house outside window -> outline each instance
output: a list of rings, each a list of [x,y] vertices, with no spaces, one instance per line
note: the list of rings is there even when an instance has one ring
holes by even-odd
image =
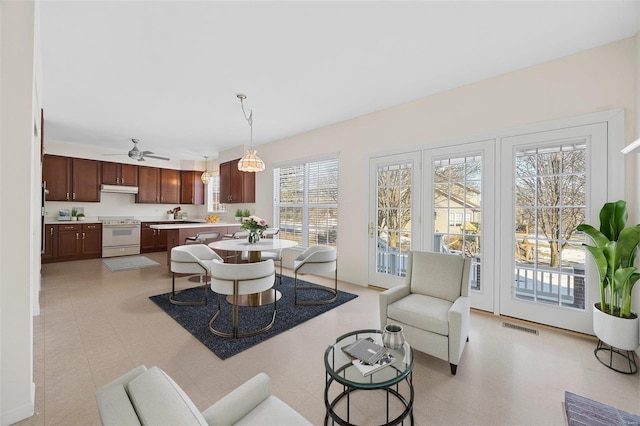
[[[206,200],[207,212],[226,212],[226,204],[220,203],[220,179],[219,175],[215,175],[210,177],[209,183],[205,185],[207,197]]]
[[[274,168],[274,226],[279,228],[281,237],[297,241],[302,248],[306,248],[316,245],[327,245],[335,247],[337,242],[338,215],[338,160],[336,156],[327,158],[289,164]]]

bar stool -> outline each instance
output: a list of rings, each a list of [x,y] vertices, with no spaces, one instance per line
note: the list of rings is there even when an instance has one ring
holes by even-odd
[[[229,234],[225,234],[222,236],[222,240],[237,239],[243,238],[247,238],[249,234],[249,231],[243,230],[239,230]],[[224,256],[225,261],[227,261],[227,259],[233,259],[233,263],[238,263],[238,252],[233,252],[233,254],[231,255]]]
[[[193,243],[204,244],[207,240],[216,239],[220,238],[220,233],[216,231],[208,231],[204,232],[199,232],[194,236],[185,238],[185,244]]]

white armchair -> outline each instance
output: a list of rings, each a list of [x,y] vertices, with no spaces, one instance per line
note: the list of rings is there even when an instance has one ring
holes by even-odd
[[[414,349],[431,355],[449,362],[452,375],[456,374],[457,368],[468,337],[470,313],[470,301],[469,297],[470,285],[471,259],[457,255],[441,253],[411,251],[409,255],[405,285],[389,289],[380,294],[380,326],[382,330],[388,324],[396,324],[402,326],[405,337]]]

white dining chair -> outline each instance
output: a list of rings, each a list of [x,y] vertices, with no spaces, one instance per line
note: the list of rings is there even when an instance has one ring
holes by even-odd
[[[207,246],[202,244],[191,244],[171,248],[171,254],[170,263],[172,275],[172,291],[169,297],[170,303],[177,305],[207,305],[207,292],[208,278],[210,273],[211,267],[214,263],[223,263],[222,259],[217,253]],[[176,274],[187,274],[191,275],[198,274],[200,284],[204,290],[204,299],[197,301],[180,301],[176,299],[175,278]]]
[[[308,248],[294,260],[294,301],[296,305],[318,305],[332,303],[337,299],[337,252],[335,248],[329,246],[317,245]],[[311,274],[325,274],[330,272],[334,272],[334,288],[327,287],[316,285],[311,286],[307,285],[298,285],[298,275]],[[315,291],[322,291],[330,293],[332,297],[320,300],[298,300],[298,293],[300,290]]]

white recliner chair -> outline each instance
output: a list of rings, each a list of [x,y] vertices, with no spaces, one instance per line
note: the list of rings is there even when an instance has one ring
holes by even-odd
[[[202,244],[188,244],[190,245],[177,246],[172,248],[171,253],[172,291],[169,299],[172,304],[179,305],[207,305],[208,279],[210,272],[212,263],[223,263],[222,259],[217,253],[207,246]],[[176,274],[187,274],[191,275],[198,274],[200,284],[204,290],[204,299],[199,301],[181,301],[176,299],[175,278]]]
[[[408,343],[415,349],[449,362],[452,375],[456,374],[458,364],[468,339],[470,315],[470,285],[471,259],[452,254],[412,251],[409,254],[405,285],[388,289],[379,295],[380,328],[384,329],[387,324],[396,324],[403,327],[403,332]]]

